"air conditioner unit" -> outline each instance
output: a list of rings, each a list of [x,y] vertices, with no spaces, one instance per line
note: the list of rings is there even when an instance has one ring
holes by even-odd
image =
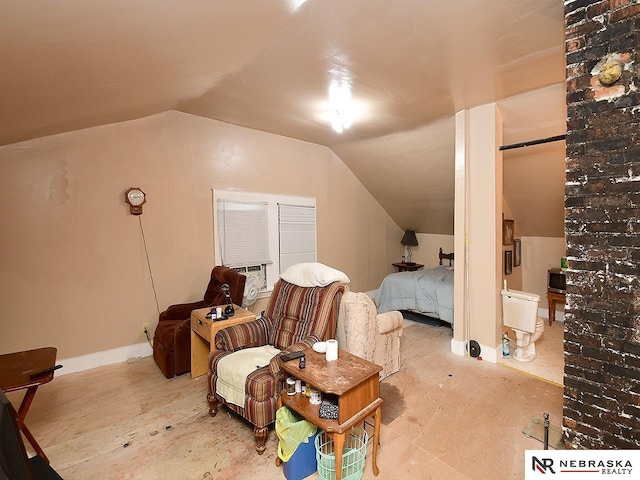
[[[245,288],[241,307],[246,308],[252,305],[257,299],[260,292],[266,290],[266,265],[255,265],[243,267],[234,267],[233,270],[246,276]]]

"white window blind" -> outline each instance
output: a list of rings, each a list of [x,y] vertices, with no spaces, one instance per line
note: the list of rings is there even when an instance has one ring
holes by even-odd
[[[279,234],[280,252],[279,256],[280,274],[290,266],[299,263],[316,261],[316,212],[314,206],[302,206],[296,205],[278,204]]]
[[[216,262],[244,272],[249,276],[259,271],[262,279],[261,296],[271,291],[280,274],[290,265],[301,262],[316,261],[316,202],[315,198],[213,188],[213,203],[214,253]],[[280,205],[283,206],[282,226],[280,222]],[[260,249],[260,253],[253,254],[254,249]],[[260,212],[258,221],[254,215]],[[281,256],[281,245],[285,248]],[[281,257],[284,264],[280,265]]]
[[[228,267],[269,264],[271,263],[269,252],[268,210],[267,202],[244,202],[224,200],[218,200],[218,213],[221,256],[222,264]]]

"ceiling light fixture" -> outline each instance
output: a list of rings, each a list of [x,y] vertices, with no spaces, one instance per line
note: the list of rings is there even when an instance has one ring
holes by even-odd
[[[298,10],[307,0],[289,0],[290,8],[292,12],[294,12]]]
[[[343,129],[347,129],[351,126],[353,119],[353,104],[350,84],[344,80],[340,81],[336,80],[332,80],[329,89],[329,96],[332,112],[331,127],[338,133],[342,133]]]

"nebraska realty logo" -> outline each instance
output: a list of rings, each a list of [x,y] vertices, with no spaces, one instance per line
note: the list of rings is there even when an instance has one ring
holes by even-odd
[[[567,480],[571,479],[612,478],[640,478],[640,450],[526,450],[525,455],[525,480],[548,478]]]

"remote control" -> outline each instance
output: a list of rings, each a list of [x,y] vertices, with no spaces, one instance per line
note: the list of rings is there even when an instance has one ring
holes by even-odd
[[[291,352],[283,354],[282,354],[280,358],[285,362],[305,356],[305,353],[302,351],[293,351],[295,352]]]
[[[35,372],[30,374],[30,378],[34,378],[54,371],[58,369],[63,367],[63,365],[54,365],[56,366],[49,367],[40,371]]]

